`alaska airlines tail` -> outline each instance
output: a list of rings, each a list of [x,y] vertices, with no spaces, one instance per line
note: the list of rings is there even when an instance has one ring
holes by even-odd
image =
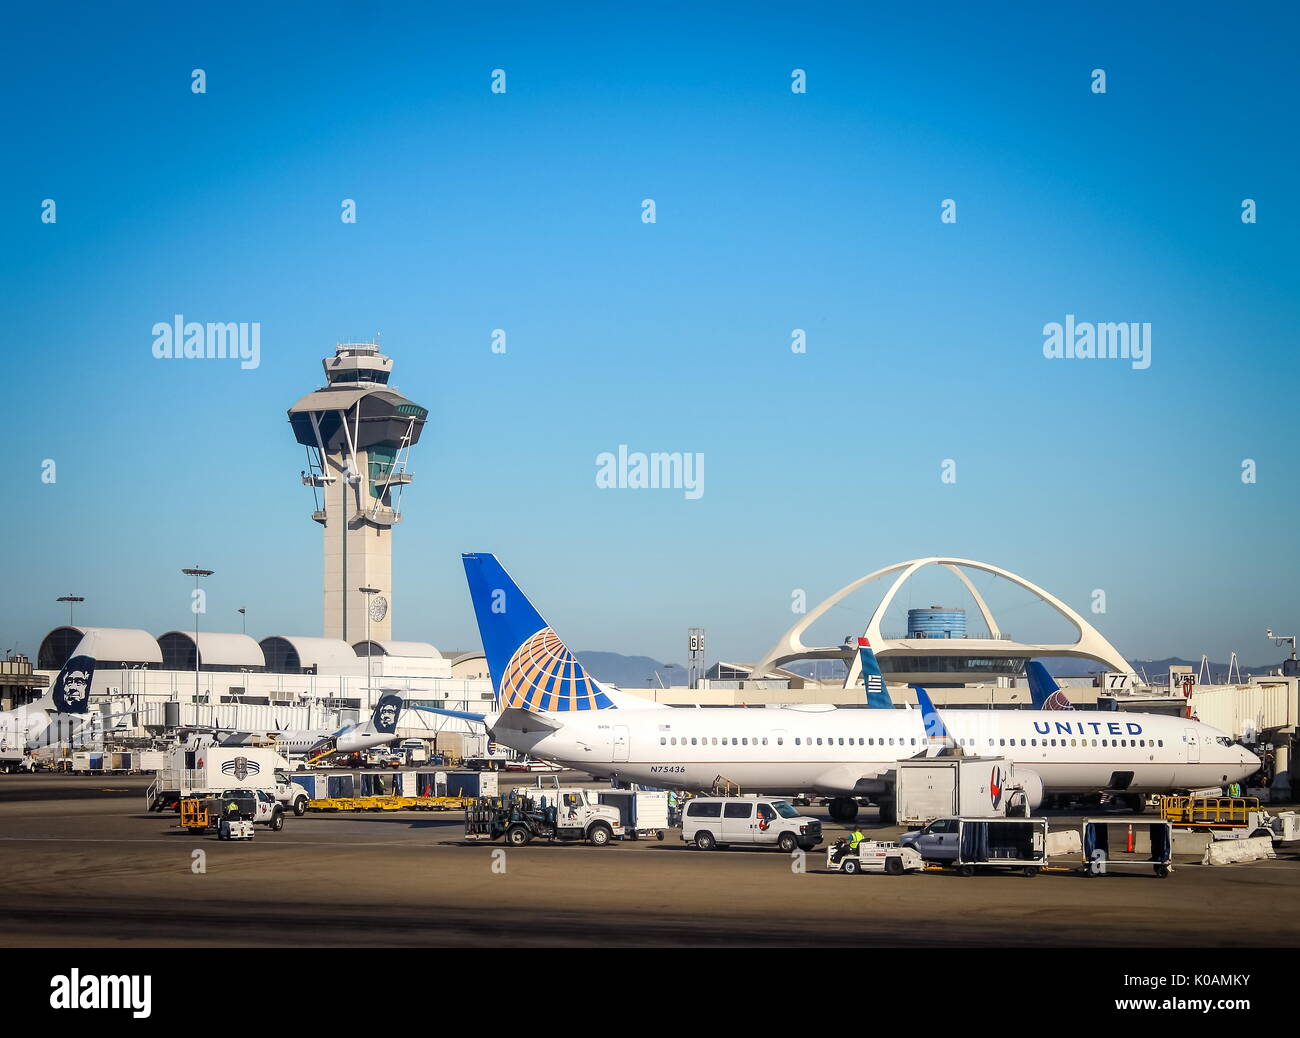
[[[1043,664],[1035,660],[1031,660],[1026,663],[1026,672],[1034,708],[1041,710],[1073,710],[1074,708],[1056,681],[1050,675]]]
[[[384,693],[378,700],[372,714],[369,727],[374,734],[395,734],[398,720],[403,708],[403,701],[401,697],[392,693]]]
[[[492,681],[497,709],[558,712],[614,708],[615,704],[596,681],[592,680],[555,632],[548,625],[491,553],[469,553],[462,556],[470,592]]]
[[[95,666],[95,658],[85,655],[74,655],[67,661],[56,677],[49,691],[32,706],[62,714],[86,714],[89,709],[89,697]]]
[[[859,637],[858,642],[862,674],[866,693],[867,707],[872,708],[893,709],[893,703],[874,652],[865,637]]]

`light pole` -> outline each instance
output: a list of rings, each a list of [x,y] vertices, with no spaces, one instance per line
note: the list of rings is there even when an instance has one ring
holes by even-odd
[[[366,708],[373,706],[371,689],[372,677],[372,657],[373,647],[370,637],[370,624],[372,616],[377,613],[376,620],[381,619],[386,611],[387,605],[382,596],[378,597],[381,589],[364,586],[357,589],[367,597],[366,619],[367,665]]]
[[[198,595],[200,578],[213,575],[214,571],[195,567],[182,569],[182,574],[194,576],[195,580],[195,597],[192,603],[192,610],[195,616],[195,635],[194,639],[195,657],[195,673],[194,702],[197,708],[199,697],[199,599]]]
[[[56,598],[56,602],[67,602],[69,605],[69,627],[74,626],[73,619],[73,611],[76,603],[84,602],[85,598],[81,596],[76,596],[69,595]]]
[[[240,607],[237,611],[241,616],[241,623],[242,633],[246,634],[246,610],[244,607]]]

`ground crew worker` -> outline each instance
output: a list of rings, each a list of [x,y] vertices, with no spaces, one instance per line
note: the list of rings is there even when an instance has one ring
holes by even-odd
[[[854,831],[851,835],[849,846],[849,854],[856,854],[861,843],[865,838],[860,829]]]

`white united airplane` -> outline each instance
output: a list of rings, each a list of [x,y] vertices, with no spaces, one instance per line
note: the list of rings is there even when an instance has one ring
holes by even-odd
[[[943,743],[960,753],[1011,758],[1033,808],[1045,792],[1103,792],[1128,796],[1136,808],[1143,794],[1212,787],[1243,779],[1258,769],[1259,760],[1219,730],[1192,720],[1153,714],[1049,710],[948,710],[944,722],[922,694],[922,710],[836,708],[828,705],[769,708],[670,708],[606,687],[592,679],[491,554],[465,554],[463,560],[496,698],[496,709],[489,715],[416,707],[483,723],[494,739],[516,750],[600,777],[680,789],[709,790],[722,778],[754,793],[812,792],[831,797],[832,819],[851,822],[863,797],[880,803],[882,821],[892,820],[892,779],[898,759],[934,753]],[[870,646],[860,640],[868,706],[890,704],[883,678]]]

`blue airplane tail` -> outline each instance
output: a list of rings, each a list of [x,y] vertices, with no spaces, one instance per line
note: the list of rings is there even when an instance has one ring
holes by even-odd
[[[867,707],[872,708],[893,709],[893,703],[874,652],[865,637],[860,637],[858,641],[862,675],[866,693]]]
[[[373,711],[371,721],[373,729],[376,733],[395,734],[398,720],[403,709],[403,700],[400,696],[393,693],[385,693],[379,698]]]
[[[493,555],[488,553],[469,553],[461,556],[493,686],[496,708],[554,712],[615,708],[615,704],[579,663],[555,632],[551,629]]]
[[[93,657],[86,655],[74,655],[68,660],[55,678],[48,693],[43,698],[57,712],[63,714],[86,714],[89,710],[89,698],[96,662]]]
[[[943,721],[924,688],[917,686],[915,690],[919,707],[921,711],[925,734],[928,742],[933,746],[948,746],[955,745],[955,741]]]
[[[1043,664],[1035,660],[1031,660],[1026,663],[1026,673],[1034,708],[1041,710],[1070,710],[1074,709],[1057,682],[1050,675]]]

